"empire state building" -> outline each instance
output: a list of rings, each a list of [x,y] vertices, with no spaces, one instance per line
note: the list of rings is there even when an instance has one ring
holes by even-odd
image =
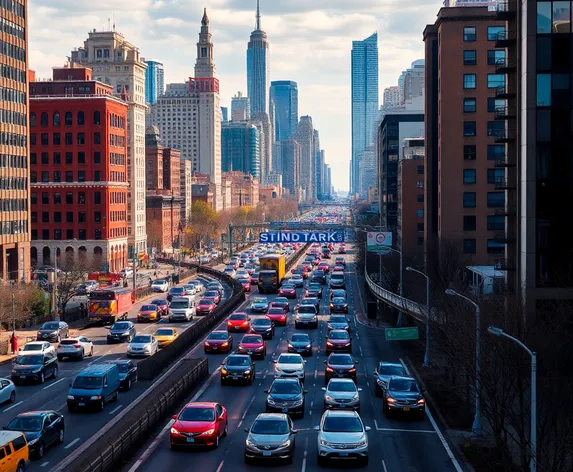
[[[261,21],[259,5],[259,0],[257,0],[257,4],[256,23],[255,30],[251,33],[247,51],[247,80],[248,96],[250,101],[251,113],[268,113],[268,98],[270,82],[269,63],[269,45],[266,32],[261,30]]]

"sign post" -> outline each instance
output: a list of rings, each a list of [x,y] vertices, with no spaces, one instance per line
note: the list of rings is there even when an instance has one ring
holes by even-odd
[[[417,340],[420,338],[419,337],[418,327],[408,327],[404,328],[385,328],[385,339],[388,341]]]
[[[335,231],[279,231],[263,232],[259,234],[259,243],[278,243],[282,242],[299,243],[307,243],[311,242],[324,243],[339,243],[344,242],[344,230],[339,230]]]
[[[386,247],[392,246],[392,232],[367,232],[367,250],[373,252],[385,252],[387,251]]]

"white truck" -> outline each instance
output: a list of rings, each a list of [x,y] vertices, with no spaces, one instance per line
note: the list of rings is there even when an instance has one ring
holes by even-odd
[[[194,297],[189,297],[174,297],[169,305],[169,322],[178,321],[187,321],[191,320],[196,313],[196,309],[195,304]]]

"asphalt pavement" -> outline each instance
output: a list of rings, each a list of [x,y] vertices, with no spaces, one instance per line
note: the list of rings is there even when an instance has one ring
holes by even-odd
[[[453,457],[448,445],[439,431],[430,412],[424,420],[403,418],[387,419],[382,412],[381,399],[374,395],[373,371],[380,360],[400,362],[397,346],[384,340],[384,329],[375,329],[358,323],[353,313],[364,310],[356,282],[353,250],[345,257],[347,261],[347,287],[354,358],[359,359],[357,384],[361,389],[361,416],[365,424],[373,429],[369,433],[369,464],[363,470],[389,472],[459,472],[463,470]],[[277,327],[274,338],[268,341],[266,359],[256,361],[257,381],[251,386],[221,386],[219,379],[220,364],[226,358],[225,354],[208,354],[210,377],[188,400],[219,402],[227,408],[229,421],[227,437],[222,439],[218,448],[213,450],[172,451],[169,446],[169,429],[172,422],[168,418],[161,432],[144,445],[134,460],[123,468],[123,472],[155,472],[159,470],[187,470],[196,460],[202,472],[233,472],[259,470],[265,465],[245,465],[243,455],[246,434],[243,429],[250,426],[258,414],[265,411],[266,395],[264,391],[272,383],[274,368],[273,360],[287,348],[287,341],[295,331],[292,312],[303,291],[298,288],[298,299],[289,301],[291,310],[288,327]],[[325,343],[327,329],[329,290],[325,285],[321,303],[319,328],[306,330],[313,340],[313,357],[307,357],[305,387],[307,391],[305,418],[293,420],[298,431],[293,465],[277,465],[281,470],[304,472],[317,469],[317,434],[313,428],[318,424],[323,412]],[[248,311],[249,299],[258,295],[256,288],[238,311]],[[201,343],[195,348],[195,356],[204,357]],[[243,334],[233,334],[234,344],[238,344]],[[217,328],[226,330],[226,320]],[[354,469],[357,465],[353,463],[342,464]],[[320,468],[338,471],[337,466]],[[277,295],[263,295],[270,301]],[[253,319],[265,315],[251,314]]]

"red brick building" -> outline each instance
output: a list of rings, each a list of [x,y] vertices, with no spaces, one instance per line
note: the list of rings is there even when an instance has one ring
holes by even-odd
[[[127,193],[127,103],[112,96],[112,87],[94,80],[90,69],[84,68],[65,67],[53,69],[53,81],[30,82],[30,170],[31,192],[31,258],[33,264],[54,264],[54,254],[62,264],[60,254],[65,252],[67,257],[97,266],[108,264],[110,272],[117,272],[128,264]]]

